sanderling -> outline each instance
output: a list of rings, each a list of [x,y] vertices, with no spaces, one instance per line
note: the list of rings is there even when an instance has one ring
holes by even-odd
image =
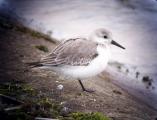
[[[115,45],[123,49],[125,49],[125,48],[113,40],[112,39],[111,33],[105,29],[101,28],[103,29],[98,29],[91,34],[88,39],[84,38],[72,38],[62,42],[47,56],[41,59],[40,61],[36,62],[30,63],[33,67],[37,67],[47,69],[49,69],[60,73],[77,79],[79,82],[81,86],[83,91],[89,92],[93,92],[92,91],[85,88],[81,80],[85,79],[86,78],[94,76],[100,73],[104,70],[107,65],[110,55],[110,48],[111,44]]]

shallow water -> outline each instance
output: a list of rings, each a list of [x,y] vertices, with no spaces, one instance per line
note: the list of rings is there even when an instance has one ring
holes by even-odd
[[[94,30],[98,28],[105,28],[110,30],[113,35],[113,39],[121,44],[126,47],[125,51],[115,47],[112,47],[112,56],[111,60],[119,62],[125,64],[124,68],[120,72],[125,74],[125,69],[130,69],[127,77],[132,78],[128,81],[122,81],[122,83],[129,83],[132,89],[137,87],[134,83],[140,81],[144,75],[148,75],[152,77],[155,88],[157,85],[157,48],[157,40],[156,36],[157,32],[157,2],[154,0],[104,0],[100,1],[94,0],[76,0],[72,1],[66,0],[43,0],[27,0],[23,1],[17,0],[1,0],[0,8],[8,14],[8,13],[14,17],[18,17],[24,24],[32,28],[36,29],[45,33],[51,34],[51,36],[56,38],[60,40],[72,37],[83,36],[87,36]],[[156,89],[151,91],[151,98],[153,95],[153,101],[157,101],[157,93]],[[135,74],[136,70],[140,72],[140,79],[135,79]],[[142,82],[138,87],[142,90],[147,91],[147,89],[144,89]]]

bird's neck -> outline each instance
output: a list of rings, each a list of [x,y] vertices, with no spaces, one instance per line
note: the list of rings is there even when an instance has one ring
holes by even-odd
[[[97,43],[98,47],[99,47],[103,49],[109,50],[110,49],[110,45],[107,44]]]
[[[102,44],[98,44],[97,50],[100,52],[101,50],[101,54],[104,54],[109,55],[110,53],[110,45]]]

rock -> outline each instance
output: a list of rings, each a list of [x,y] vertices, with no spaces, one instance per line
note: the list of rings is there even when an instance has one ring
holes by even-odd
[[[60,114],[63,116],[67,116],[70,112],[71,110],[67,107],[63,107],[61,110]]]
[[[64,86],[61,84],[57,86],[57,90],[62,90]]]

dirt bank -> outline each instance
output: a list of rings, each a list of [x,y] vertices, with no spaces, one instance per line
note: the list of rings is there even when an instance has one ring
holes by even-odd
[[[40,60],[39,59],[43,56],[49,53],[53,49],[56,44],[47,40],[43,38],[36,37],[36,36],[24,31],[20,31],[6,25],[2,25],[4,26],[0,26],[0,68],[0,84],[6,83],[11,81],[25,82],[30,85],[35,89],[43,94],[47,94],[47,97],[51,97],[60,102],[70,111],[94,112],[101,112],[114,120],[154,120],[157,115],[157,111],[156,111],[149,107],[138,101],[120,88],[111,83],[112,79],[107,73],[104,77],[100,75],[94,78],[88,79],[90,80],[83,81],[87,88],[91,88],[96,90],[96,92],[91,94],[84,92],[82,92],[80,87],[77,81],[68,80],[64,80],[61,76],[56,75],[55,73],[42,70],[33,70],[28,67],[26,63],[27,62]],[[60,83],[64,86],[62,91],[57,91],[56,88]],[[26,101],[27,96],[19,99]],[[48,48],[48,51],[42,50]]]

